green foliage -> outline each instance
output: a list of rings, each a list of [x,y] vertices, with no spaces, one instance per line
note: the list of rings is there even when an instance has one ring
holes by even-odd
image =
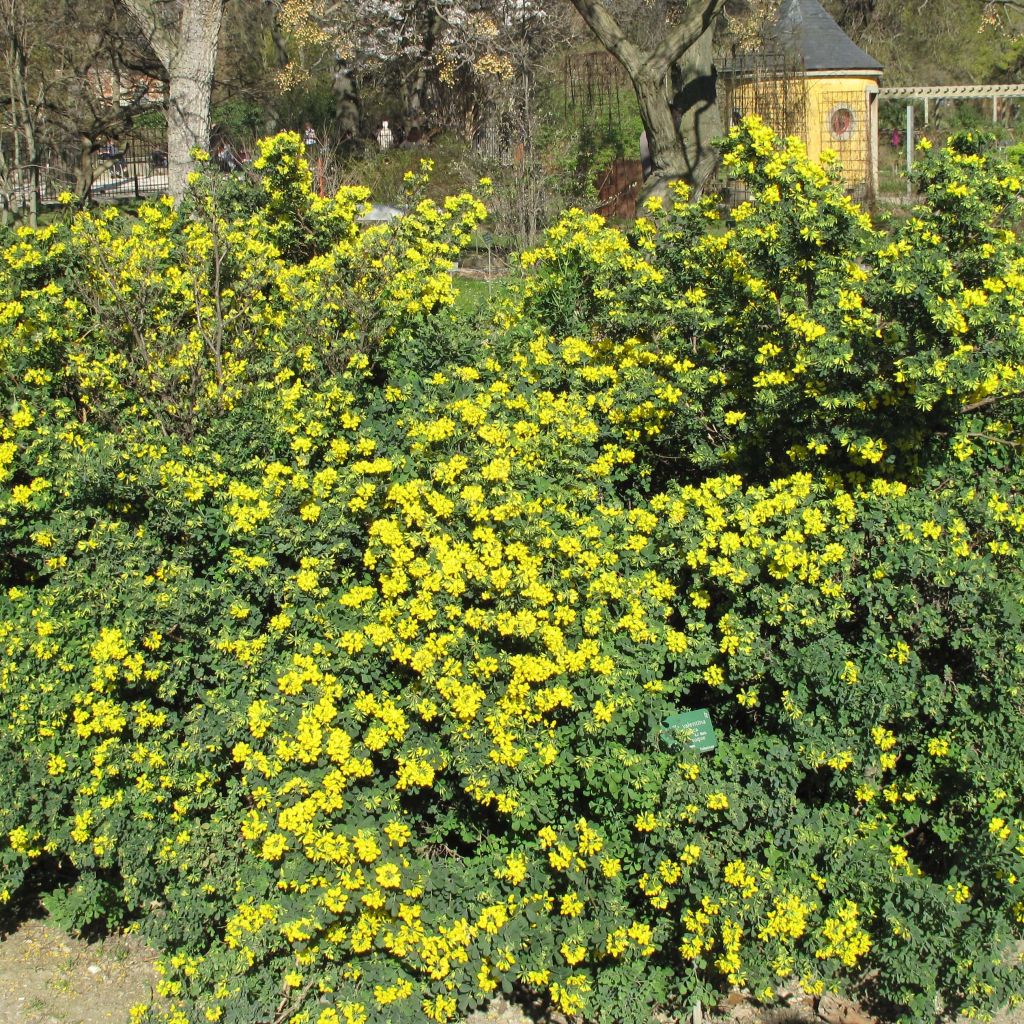
[[[158,109],[154,110],[147,110],[132,116],[132,127],[139,129],[152,129],[160,131],[166,131],[167,127],[167,121],[166,114],[161,110]]]
[[[238,98],[233,98],[215,105],[211,112],[211,120],[226,137],[236,142],[253,138],[266,128],[267,112],[263,107],[254,102]]]
[[[566,97],[556,95],[549,98],[548,103],[559,114],[542,119],[538,133],[538,143],[546,158],[551,179],[548,185],[562,203],[592,207],[598,202],[596,180],[616,159],[640,160],[640,139],[643,127],[634,96],[630,93],[623,97],[623,109],[604,120],[574,122],[566,117]]]
[[[407,175],[420,176],[421,165],[427,157],[431,168],[429,180],[416,182],[426,196],[440,202],[446,197],[474,185],[479,176],[466,166],[465,141],[451,133],[433,137],[428,145],[402,146],[381,150],[375,141],[365,146],[357,156],[350,156],[344,163],[340,171],[342,180],[348,183],[357,183],[371,189],[376,202],[404,207],[408,200],[409,186]]]
[[[969,0],[942,0],[940,17],[928,17],[916,8],[894,0],[875,0],[870,4],[853,4],[840,0],[826,0],[825,5],[856,42],[881,63],[885,70],[886,84],[901,85],[933,83],[1016,81],[1021,58],[1022,46],[1017,15],[1011,12],[1005,19],[992,8]],[[968,108],[970,104],[956,103],[955,109]]]
[[[58,860],[78,878],[48,902],[71,928],[135,916],[164,950],[161,1018],[172,1024],[293,1020],[310,1024],[453,1020],[498,992],[524,986],[567,1015],[635,1022],[741,985],[768,1001],[783,983],[854,990],[922,1021],[937,1009],[988,1012],[1022,990],[1012,946],[1024,929],[1021,395],[1024,274],[1013,222],[1019,182],[965,139],[921,164],[922,207],[890,236],[878,233],[825,171],[751,121],[732,133],[723,156],[754,190],[727,227],[709,203],[652,206],[627,235],[575,210],[554,227],[486,318],[455,310],[448,266],[484,212],[470,196],[418,204],[388,228],[358,228],[363,189],[316,198],[295,135],[262,143],[260,184],[225,201],[218,177],[196,177],[188,204],[146,206],[134,222],[106,212],[21,235],[3,254],[0,613],[0,892],[10,899],[33,867]],[[664,722],[693,708],[708,708],[720,742],[702,755]]]

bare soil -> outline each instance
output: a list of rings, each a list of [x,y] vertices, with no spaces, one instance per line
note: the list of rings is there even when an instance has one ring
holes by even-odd
[[[152,1001],[155,995],[156,977],[154,966],[156,954],[133,936],[116,936],[92,943],[73,939],[41,920],[28,920],[0,940],[0,1024],[128,1024],[131,1006]]]
[[[133,935],[119,935],[93,942],[74,939],[40,919],[29,919],[0,938],[0,1024],[129,1024],[131,1007],[155,1000],[157,976],[155,969],[156,953]],[[496,999],[485,1013],[473,1014],[465,1024],[535,1024],[518,1008]]]
[[[117,935],[93,942],[74,939],[40,919],[28,919],[7,934],[0,934],[0,1024],[129,1024],[131,1007],[153,1001],[156,996],[156,953],[133,935]],[[703,1019],[706,1024],[879,1024],[874,1019],[861,1014],[855,1007],[839,1003],[830,1011],[805,997],[783,1009],[766,1012],[736,993]],[[485,1011],[472,1014],[464,1024],[567,1024],[560,1014],[553,1014],[546,1020],[536,1020],[521,1009],[498,998]],[[992,1024],[1024,1024],[1024,1011],[1000,1013]]]

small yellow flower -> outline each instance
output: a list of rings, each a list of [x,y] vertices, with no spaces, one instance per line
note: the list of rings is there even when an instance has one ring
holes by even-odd
[[[560,905],[560,915],[571,917],[579,916],[582,912],[584,908],[584,904],[576,893],[571,892],[562,897]]]
[[[287,842],[284,836],[278,833],[267,836],[262,845],[261,856],[264,860],[273,861],[279,860],[287,848]]]

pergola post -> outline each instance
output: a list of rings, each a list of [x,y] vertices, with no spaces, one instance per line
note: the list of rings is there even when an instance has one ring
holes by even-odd
[[[992,85],[959,85],[882,87],[879,91],[880,99],[886,99],[911,101],[924,101],[924,123],[926,127],[930,122],[932,100],[949,99],[957,100],[972,99],[991,101],[992,121],[998,123],[1001,110],[1000,100],[1024,97],[1024,83],[1003,83]]]
[[[869,87],[867,91],[868,112],[869,122],[868,130],[869,162],[868,184],[869,198],[872,202],[877,199],[879,188],[879,125],[878,92],[877,88]]]
[[[906,108],[906,169],[908,177],[908,182],[907,186],[908,196],[912,194],[913,187],[909,177],[912,170],[914,159],[914,132],[915,128],[914,111],[914,105],[911,101]]]

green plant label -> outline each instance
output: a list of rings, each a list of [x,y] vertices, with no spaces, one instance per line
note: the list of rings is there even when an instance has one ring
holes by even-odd
[[[713,751],[717,744],[717,738],[708,709],[704,708],[667,717],[662,724],[662,739],[670,745],[680,742],[702,753]]]

